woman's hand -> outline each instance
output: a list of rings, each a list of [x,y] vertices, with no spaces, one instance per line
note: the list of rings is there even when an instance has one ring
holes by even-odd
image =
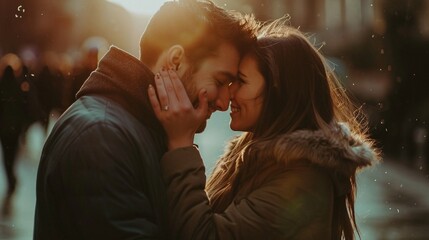
[[[177,74],[174,70],[168,69],[156,74],[155,77],[156,93],[153,86],[149,84],[148,95],[156,116],[162,124],[168,136],[168,148],[171,150],[182,147],[192,146],[193,144],[195,133],[200,125],[206,121],[208,110],[207,91],[203,88],[199,93],[199,103],[196,109],[193,106],[188,96],[182,83]]]

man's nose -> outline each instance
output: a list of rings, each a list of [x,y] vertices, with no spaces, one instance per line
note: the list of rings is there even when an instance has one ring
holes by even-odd
[[[216,105],[216,110],[223,111],[229,110],[228,109],[229,105],[229,101],[230,97],[229,91],[227,87],[223,87],[225,88],[220,89],[218,94],[218,98],[217,98],[215,103]]]

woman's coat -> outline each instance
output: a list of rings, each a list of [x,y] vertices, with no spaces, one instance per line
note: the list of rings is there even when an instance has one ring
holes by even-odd
[[[164,178],[167,184],[167,193],[169,201],[170,223],[171,232],[175,239],[297,239],[332,239],[332,216],[335,209],[337,197],[345,195],[349,190],[350,178],[359,169],[369,165],[378,160],[378,154],[371,148],[371,144],[363,141],[349,131],[346,125],[339,124],[329,132],[300,130],[287,135],[281,135],[267,143],[256,146],[258,159],[265,163],[256,167],[252,177],[244,179],[238,178],[236,183],[230,183],[239,186],[226,205],[212,206],[205,191],[206,178],[203,162],[196,147],[183,148],[171,151],[165,154],[162,160]]]

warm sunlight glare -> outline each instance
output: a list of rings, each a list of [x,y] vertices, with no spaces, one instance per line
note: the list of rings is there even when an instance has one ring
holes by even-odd
[[[136,14],[153,15],[159,8],[163,3],[167,1],[168,0],[106,0],[108,1],[121,6],[130,12]]]

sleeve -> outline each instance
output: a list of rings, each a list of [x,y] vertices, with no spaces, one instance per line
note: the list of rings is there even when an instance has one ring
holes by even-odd
[[[59,214],[61,219],[64,233],[77,239],[101,239],[105,240],[114,239],[158,239],[158,229],[151,204],[142,187],[141,180],[144,176],[137,176],[136,163],[143,161],[136,148],[125,134],[112,126],[104,124],[99,124],[89,128],[72,143],[63,154],[61,162],[58,167],[59,178],[62,182],[61,187],[57,192],[61,192],[58,203]]]
[[[320,174],[308,168],[299,168],[272,178],[272,179],[246,196],[236,198],[223,213],[214,213],[211,209],[207,196],[204,190],[205,182],[204,165],[197,149],[193,147],[174,150],[166,153],[162,159],[163,176],[167,186],[167,193],[169,201],[170,227],[172,234],[177,239],[220,239],[224,240],[235,239],[289,239],[303,226],[307,224],[310,220],[326,213],[329,205],[328,198],[326,194],[330,192],[328,184],[322,189],[312,182],[320,178]]]

